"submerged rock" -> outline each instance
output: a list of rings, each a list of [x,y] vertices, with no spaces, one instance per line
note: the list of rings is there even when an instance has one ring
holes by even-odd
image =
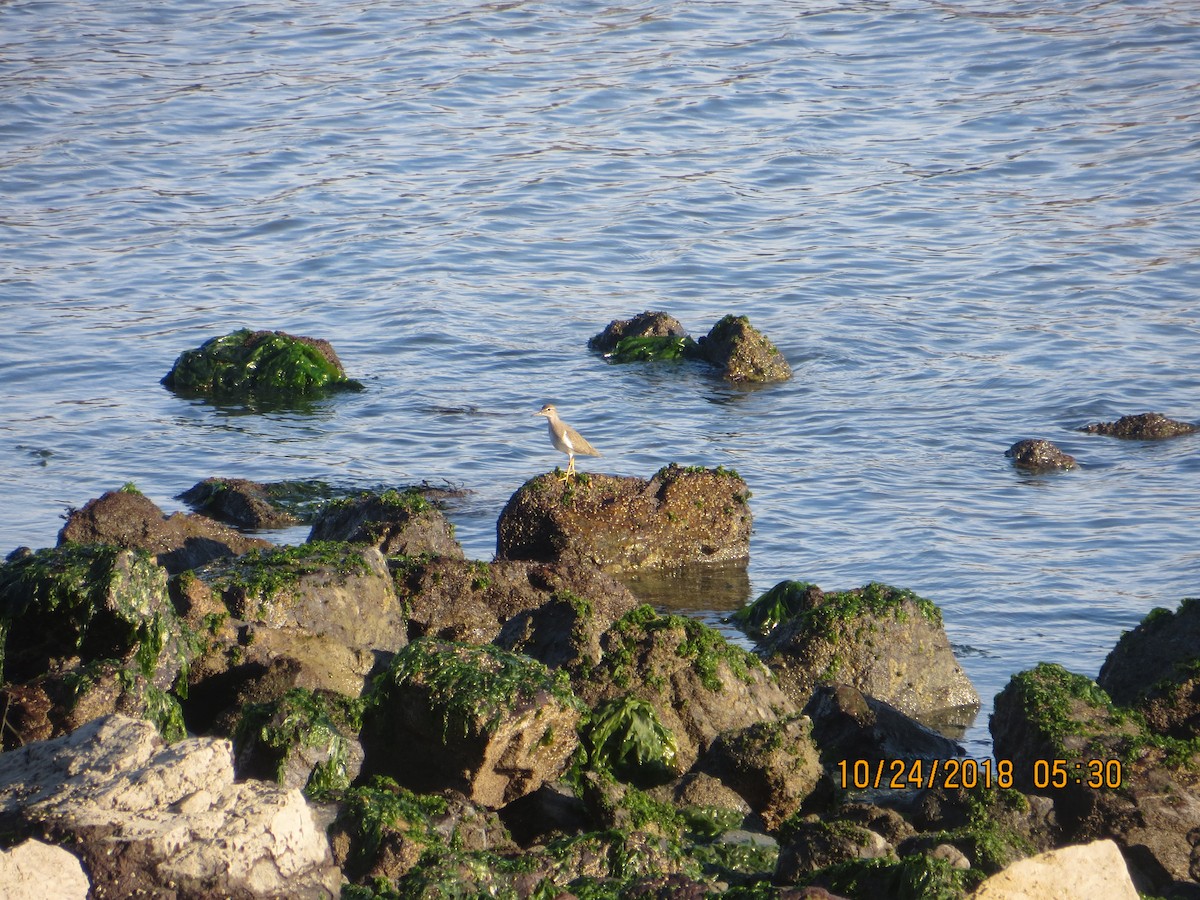
[[[1158,413],[1150,413],[1123,416],[1115,422],[1090,424],[1081,428],[1083,432],[1136,440],[1155,440],[1196,433],[1200,429],[1197,425],[1168,418]]]
[[[780,351],[763,335],[750,324],[747,317],[727,315],[714,325],[708,334],[700,339],[698,345],[698,355],[718,368],[725,379],[736,382],[767,382],[784,381],[792,378],[792,370]]]
[[[181,393],[233,397],[253,395],[305,395],[332,389],[362,390],[361,383],[347,378],[341,363],[331,345],[325,340],[291,335],[281,331],[254,331],[243,329],[207,341],[198,348],[182,352],[161,383],[170,390]]]
[[[270,542],[242,535],[235,530],[203,516],[176,513],[168,517],[150,500],[133,488],[106,493],[85,504],[83,508],[71,510],[58,536],[58,543],[107,544],[130,549],[142,549],[154,554],[157,562],[173,574],[200,566],[215,559],[240,555],[254,549],[274,546]]]
[[[751,522],[748,487],[737,473],[727,469],[683,468],[673,464],[658,471],[649,482],[638,478],[591,474],[566,483],[551,475],[541,475],[525,483],[508,501],[497,524],[499,559],[584,562],[610,572],[669,566],[701,561],[723,561],[748,557]]]
[[[69,845],[86,866],[95,896],[167,896],[200,900],[214,896],[324,898],[337,897],[341,879],[326,839],[300,792],[254,782],[235,783],[231,747],[227,741],[209,738],[189,738],[167,747],[151,724],[115,715],[94,720],[66,737],[30,745],[0,755],[0,829],[10,833],[40,832],[52,841]]]
[[[678,320],[664,312],[653,312],[647,311],[626,320],[614,320],[599,334],[588,340],[588,348],[606,354],[615,353],[623,342],[628,347],[635,346],[637,341],[654,340],[661,340],[671,343],[690,341],[687,331]]]
[[[831,593],[812,591],[808,585],[802,595],[807,607],[776,628],[756,648],[792,698],[803,706],[819,684],[845,683],[918,719],[961,707],[978,708],[979,697],[954,656],[942,624],[941,612],[933,603],[907,591],[872,582],[860,589]]]
[[[270,485],[237,478],[207,478],[176,497],[198,512],[240,528],[253,529],[277,529],[299,524],[300,518],[278,504],[277,498],[289,485]]]
[[[1015,443],[1005,452],[1005,456],[1012,459],[1014,467],[1035,473],[1075,468],[1077,464],[1075,458],[1062,451],[1050,441],[1039,439],[1025,439]]]

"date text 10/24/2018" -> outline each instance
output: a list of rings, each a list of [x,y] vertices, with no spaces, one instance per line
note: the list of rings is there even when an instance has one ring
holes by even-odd
[[[1009,760],[951,759],[902,760],[842,760],[836,765],[843,790],[944,788],[948,789],[984,787],[1010,788],[1014,786],[1014,764]],[[1116,789],[1121,787],[1123,776],[1121,759],[1043,760],[1033,761],[1031,782],[1034,790],[1061,789],[1073,784],[1096,789]]]

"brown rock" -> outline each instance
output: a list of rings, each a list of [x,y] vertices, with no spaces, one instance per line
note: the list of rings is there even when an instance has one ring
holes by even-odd
[[[661,469],[649,482],[633,477],[592,475],[565,482],[546,474],[527,481],[509,500],[498,521],[498,559],[583,562],[611,572],[676,565],[699,561],[722,561],[748,557],[751,522],[748,487],[738,474],[724,469],[682,468],[673,464]]]
[[[1196,433],[1200,428],[1193,424],[1167,418],[1161,414],[1154,412],[1124,416],[1114,422],[1090,424],[1079,429],[1084,432],[1137,440],[1155,440]]]
[[[733,382],[767,382],[784,381],[792,378],[792,371],[785,358],[769,340],[750,324],[747,317],[727,315],[714,325],[708,334],[699,340],[699,355],[720,369],[723,377]]]
[[[1004,454],[1013,460],[1014,467],[1034,473],[1038,473],[1075,468],[1077,464],[1073,457],[1063,452],[1055,445],[1049,441],[1040,439],[1028,439],[1015,442]]]
[[[272,547],[269,541],[245,536],[206,517],[177,513],[167,518],[152,501],[139,493],[124,490],[107,493],[89,502],[81,509],[71,510],[58,538],[59,545],[69,542],[106,544],[129,549],[145,549],[156,557],[157,562],[173,574],[224,557],[238,556],[253,549]]]
[[[591,350],[606,353],[614,349],[621,340],[627,337],[687,337],[687,332],[678,320],[664,312],[654,312],[646,311],[630,319],[613,321],[599,334],[589,340],[588,345]]]

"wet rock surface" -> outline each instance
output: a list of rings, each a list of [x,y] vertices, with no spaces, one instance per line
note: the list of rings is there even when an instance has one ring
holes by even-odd
[[[1005,452],[1005,456],[1011,459],[1015,468],[1034,473],[1041,473],[1076,468],[1077,464],[1075,458],[1065,453],[1050,441],[1042,439],[1025,439],[1015,443]]]
[[[588,340],[588,348],[603,353],[608,353],[616,349],[622,340],[629,338],[686,338],[689,334],[679,321],[665,312],[655,312],[647,311],[625,320],[614,320],[599,334]]]
[[[722,377],[730,381],[747,383],[784,381],[792,378],[792,370],[784,357],[766,337],[751,325],[746,317],[727,315],[698,341],[698,355],[720,370]]]
[[[275,501],[278,490],[273,487],[244,479],[209,478],[198,483],[176,497],[198,512],[238,528],[252,529],[274,529],[287,527],[300,523],[300,518],[281,506]]]
[[[388,556],[429,554],[463,558],[462,548],[454,538],[453,528],[436,504],[427,500],[420,489],[366,494],[329,503],[318,515],[308,538],[309,542],[326,541],[342,541],[368,544]]]
[[[525,483],[509,500],[498,521],[498,558],[585,563],[610,572],[677,565],[700,561],[723,561],[748,557],[751,521],[748,487],[738,474],[726,469],[683,468],[672,464],[660,470],[648,481],[633,477],[592,475],[565,482],[550,475],[541,475]]]
[[[1083,432],[1134,440],[1157,440],[1196,433],[1200,428],[1194,424],[1171,419],[1161,414],[1154,412],[1124,416],[1113,422],[1103,423],[1093,423],[1081,428]]]

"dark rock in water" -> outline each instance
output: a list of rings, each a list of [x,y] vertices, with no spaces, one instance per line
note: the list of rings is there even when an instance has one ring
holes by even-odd
[[[134,490],[125,489],[107,493],[89,502],[81,509],[72,509],[58,536],[58,543],[104,544],[131,549],[143,549],[154,555],[158,564],[173,574],[200,566],[215,559],[240,555],[254,549],[274,546],[270,542],[247,536],[203,516],[176,513],[168,517],[149,499]]]
[[[628,696],[647,701],[653,707],[658,721],[672,734],[676,742],[678,771],[686,771],[722,732],[798,714],[799,709],[776,684],[758,658],[727,641],[720,633],[696,620],[675,616],[661,616],[648,606],[641,606],[619,619],[601,638],[602,656],[598,665],[582,668],[573,682],[576,692],[589,708]]]
[[[595,351],[606,353],[613,351],[622,340],[645,338],[688,338],[687,331],[678,320],[664,312],[653,312],[647,311],[626,320],[614,320],[600,333],[589,340],[588,347]]]
[[[1101,667],[1097,682],[1118,705],[1136,707],[1154,732],[1185,740],[1200,737],[1200,598],[1184,599],[1175,613],[1163,608],[1153,609],[1134,630],[1124,633]]]
[[[1149,894],[1162,894],[1179,882],[1194,886],[1198,875],[1193,848],[1200,819],[1200,775],[1195,767],[1195,745],[1149,731],[1143,717],[1113,704],[1108,695],[1090,679],[1045,662],[1031,670],[1017,674],[997,696],[991,726],[996,758],[1012,761],[1014,786],[1023,791],[1050,791],[1064,842],[1081,843],[1109,836],[1122,847]]]
[[[385,775],[420,793],[450,788],[489,808],[499,808],[560,775],[576,745],[579,706],[562,676],[556,676],[540,663],[489,645],[475,646],[422,638],[397,655],[386,672],[376,679],[367,703],[362,734],[368,773]]]
[[[253,529],[271,529],[282,528],[297,524],[300,520],[290,512],[277,505],[273,496],[272,486],[237,478],[207,478],[176,497],[198,512],[240,528]]]
[[[235,783],[231,749],[227,740],[192,737],[167,746],[151,724],[119,716],[107,716],[91,722],[67,736],[0,754],[0,829],[7,834],[36,833],[67,847],[84,862],[96,897],[246,898],[290,897],[305,900],[337,896],[341,879],[325,836],[300,792],[252,781]]]
[[[1200,429],[1197,425],[1168,418],[1158,413],[1150,413],[1124,416],[1114,422],[1090,424],[1079,429],[1084,432],[1137,440],[1155,440],[1196,433]]]
[[[979,707],[979,697],[956,660],[944,630],[940,611],[933,603],[907,591],[872,582],[860,589],[829,593],[805,591],[806,603],[814,604],[777,627],[756,649],[795,702],[805,704],[818,684],[842,682],[918,718],[961,707]]]
[[[733,382],[765,382],[784,381],[792,378],[792,371],[785,358],[769,340],[750,324],[747,317],[727,315],[714,325],[708,334],[699,340],[698,355],[720,369],[723,377]]]
[[[1062,451],[1051,442],[1043,439],[1026,439],[1014,443],[1005,453],[1006,457],[1011,458],[1015,467],[1036,473],[1075,468],[1077,464],[1075,459]]]
[[[362,390],[361,383],[347,378],[341,363],[331,345],[325,340],[291,335],[281,331],[254,331],[243,329],[227,335],[210,339],[198,348],[182,352],[161,383],[170,390],[187,395],[210,395],[220,397],[243,397],[251,395],[291,395],[302,396],[333,389]]]
[[[811,735],[812,724],[806,716],[796,716],[776,721],[755,723],[737,731],[726,731],[718,736],[697,764],[697,769],[713,776],[743,797],[769,830],[778,829],[787,818],[797,812],[816,787],[823,770]]]
[[[530,479],[509,499],[498,521],[498,559],[585,562],[611,572],[703,561],[723,561],[748,557],[751,522],[748,487],[737,473],[726,469],[684,468],[672,464],[658,471],[649,482],[633,477],[587,475],[565,482],[549,474]]]
[[[404,491],[391,490],[380,493],[370,493],[329,503],[318,516],[309,535],[308,541],[344,541],[370,544],[388,556],[400,555],[415,556],[424,553],[462,558],[464,554],[453,534],[453,528],[436,505],[428,500],[420,488],[411,488]]]
[[[825,759],[836,762],[843,760],[886,760],[949,759],[964,755],[962,747],[906,715],[891,705],[865,695],[855,688],[842,684],[825,684],[817,687],[803,712],[813,719],[812,733]]]

